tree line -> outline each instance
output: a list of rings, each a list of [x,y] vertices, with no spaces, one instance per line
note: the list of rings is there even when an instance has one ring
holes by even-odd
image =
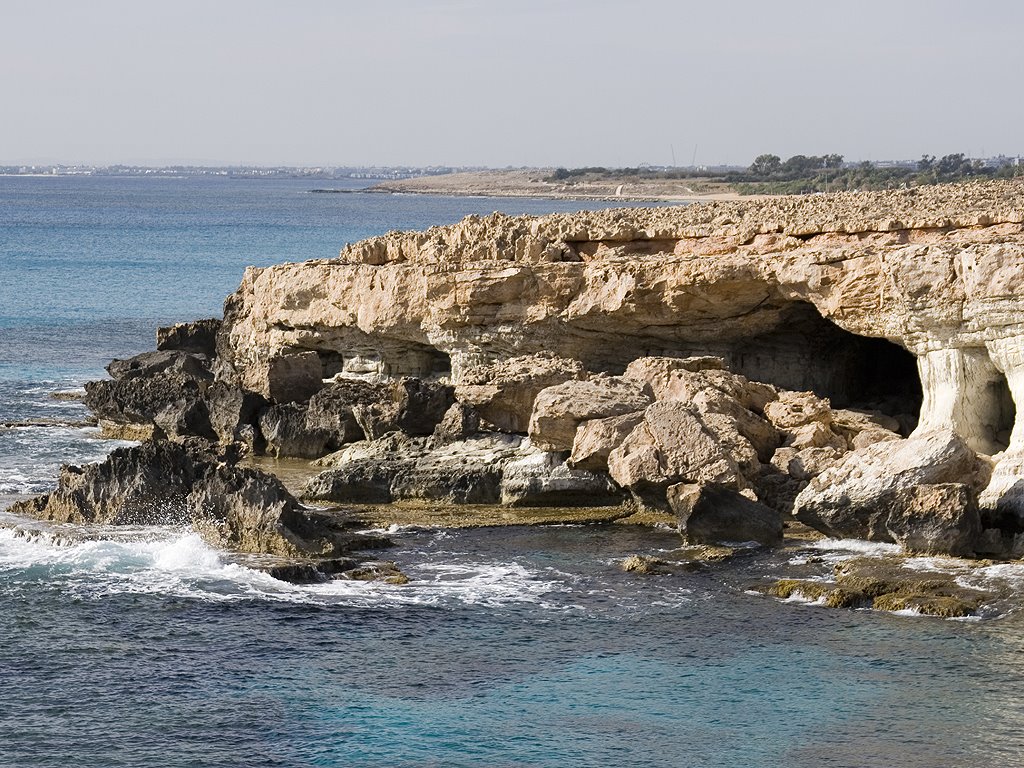
[[[1012,178],[1024,175],[1024,167],[1010,158],[1001,158],[1001,162],[991,164],[956,153],[939,157],[925,153],[916,163],[907,165],[877,165],[869,161],[848,163],[841,154],[809,155],[795,155],[785,160],[774,154],[761,154],[743,171],[714,172],[695,168],[610,168],[594,166],[574,169],[558,168],[545,180],[552,182],[573,183],[586,180],[603,180],[607,181],[697,179],[728,184],[743,194],[793,194],[849,190],[875,190],[962,181],[975,178]]]

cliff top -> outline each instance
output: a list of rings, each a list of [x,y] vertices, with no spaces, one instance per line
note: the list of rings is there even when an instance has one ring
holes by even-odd
[[[927,186],[879,192],[845,192],[817,195],[784,196],[737,201],[719,201],[683,206],[622,208],[535,217],[494,214],[484,217],[470,216],[453,225],[431,228],[422,232],[394,232],[344,246],[337,260],[342,263],[381,264],[408,261],[452,261],[467,262],[488,260],[557,261],[565,257],[565,247],[575,243],[728,238],[738,245],[748,243],[759,234],[801,238],[830,233],[855,234],[918,230],[945,230],[1024,222],[1024,181],[1006,180]]]

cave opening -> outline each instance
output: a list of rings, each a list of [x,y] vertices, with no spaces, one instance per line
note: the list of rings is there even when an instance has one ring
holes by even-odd
[[[806,302],[794,302],[784,312],[781,320],[773,330],[750,338],[734,346],[728,356],[734,370],[752,379],[767,382],[788,389],[812,391],[819,396],[828,397],[834,407],[880,412],[897,420],[902,434],[909,434],[917,424],[923,399],[921,382],[915,356],[904,348],[886,339],[860,336],[845,330],[823,317],[814,306]]]
[[[991,415],[990,436],[994,452],[1004,450],[1009,446],[1011,433],[1016,419],[1016,406],[1007,379],[1001,371],[997,376],[988,382],[987,401],[993,403],[993,411]]]

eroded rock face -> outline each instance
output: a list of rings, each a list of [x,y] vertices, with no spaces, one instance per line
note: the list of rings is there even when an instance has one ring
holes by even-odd
[[[513,408],[496,405],[493,420],[487,412],[489,402],[501,403],[501,385],[468,378],[480,362],[546,355],[579,362],[589,371],[618,374],[639,357],[720,357],[734,373],[784,389],[829,395],[835,407],[879,408],[901,419],[901,432],[915,426],[917,403],[892,377],[889,354],[869,340],[886,339],[911,352],[919,361],[924,398],[920,418],[924,432],[947,427],[963,435],[973,449],[992,454],[1011,440],[1011,454],[1024,452],[1024,432],[1012,433],[1003,378],[1021,401],[1018,381],[1024,330],[1019,296],[1024,295],[1024,187],[1018,182],[993,182],[876,193],[841,194],[645,210],[609,211],[532,218],[493,215],[419,233],[393,234],[348,246],[337,259],[250,270],[227,306],[222,347],[244,388],[263,393],[279,358],[290,350],[308,349],[350,360],[374,359],[376,373],[433,375],[439,360],[449,360],[453,385],[491,389],[467,399],[493,426],[522,433],[529,393]],[[798,448],[840,447],[824,425],[809,424],[790,444]],[[994,503],[1020,506],[1014,483],[1000,479]],[[1020,462],[1013,463],[993,477],[1016,476]]]
[[[181,439],[191,434],[284,454],[312,456],[344,447],[333,469],[310,487],[323,498],[375,500],[410,498],[451,500],[551,498],[551,489],[585,488],[580,472],[593,474],[592,493],[627,491],[641,502],[665,509],[670,486],[722,487],[785,514],[792,510],[829,535],[864,536],[935,552],[1016,551],[1024,524],[1024,423],[1013,408],[1024,396],[1024,183],[1016,182],[933,187],[886,193],[813,196],[756,202],[530,217],[476,217],[421,233],[393,233],[349,246],[335,259],[250,270],[228,302],[212,360],[205,326],[161,333],[166,350],[110,366],[114,381],[91,385],[86,399],[107,426]],[[481,447],[480,427],[492,441],[518,440],[514,448]]]

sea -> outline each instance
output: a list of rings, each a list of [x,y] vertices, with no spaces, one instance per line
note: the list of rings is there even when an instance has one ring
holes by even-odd
[[[1024,766],[1024,620],[1015,599],[964,621],[828,607],[761,596],[750,588],[787,572],[796,562],[821,564],[822,573],[844,558],[885,551],[886,545],[827,540],[784,552],[753,549],[727,562],[660,577],[624,572],[619,563],[632,554],[662,555],[680,545],[672,530],[607,525],[451,530],[393,528],[391,557],[412,580],[404,586],[342,581],[297,587],[247,568],[185,529],[46,526],[5,512],[12,501],[52,489],[60,465],[99,460],[118,443],[100,440],[81,404],[53,394],[78,392],[85,381],[103,376],[106,363],[153,347],[156,326],[218,315],[246,266],[334,256],[344,243],[387,231],[450,223],[470,213],[574,211],[585,204],[569,201],[387,195],[360,191],[366,183],[263,178],[0,177],[0,710],[0,768],[39,766],[212,766],[549,767],[918,768]],[[970,583],[1024,591],[1024,565],[995,564],[963,572]],[[919,557],[913,567],[957,570],[956,562]],[[337,195],[312,192],[323,185],[345,190]]]

